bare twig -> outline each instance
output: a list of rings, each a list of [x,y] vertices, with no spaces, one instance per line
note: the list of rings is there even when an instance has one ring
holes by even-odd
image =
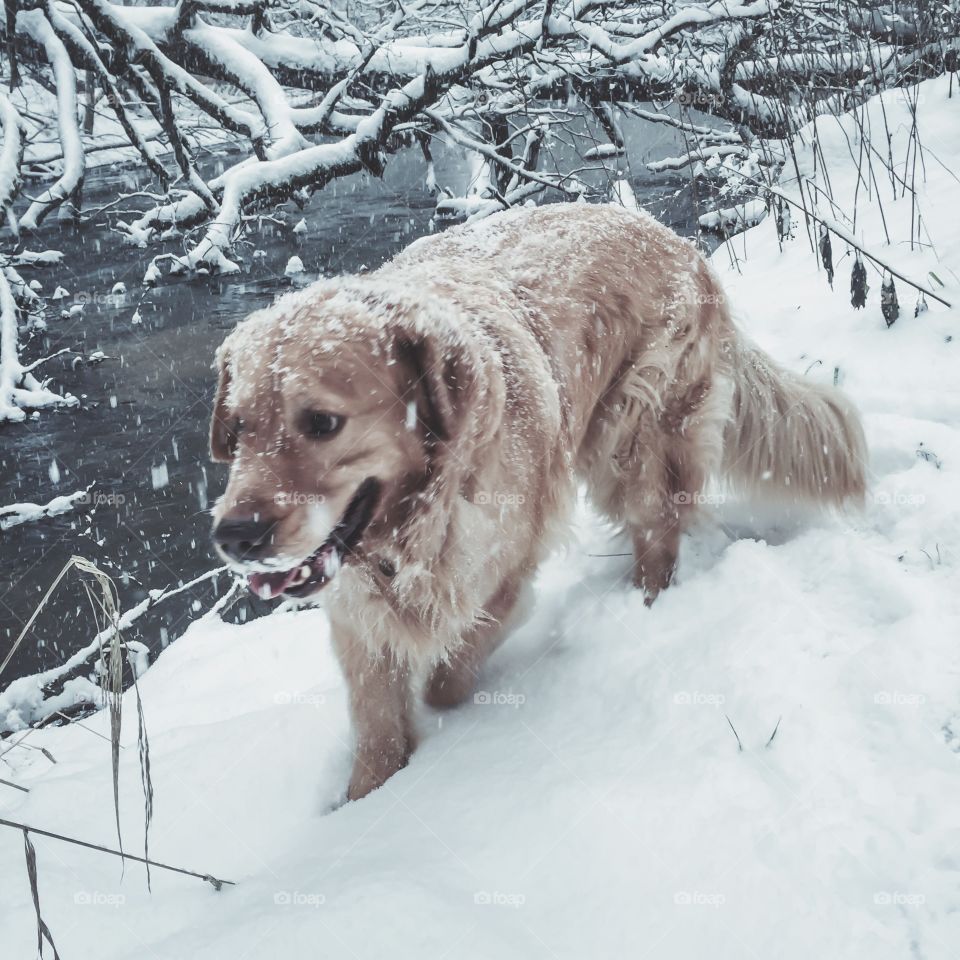
[[[743,745],[739,736],[731,720],[728,715],[724,714],[729,726],[735,737],[738,745],[738,751],[743,753]]]
[[[217,878],[209,874],[201,873],[155,861],[86,841],[4,818],[0,818],[0,825],[6,826],[38,835],[43,836],[136,862],[144,863],[156,868],[194,877],[208,882],[218,891],[225,885],[235,885],[234,881]]]

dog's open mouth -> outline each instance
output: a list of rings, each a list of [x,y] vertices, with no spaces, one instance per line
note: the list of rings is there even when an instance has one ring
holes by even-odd
[[[325,542],[312,554],[296,566],[286,571],[249,573],[247,580],[249,589],[264,599],[272,599],[283,594],[290,597],[302,597],[323,587],[335,576],[342,564],[357,546],[373,515],[380,492],[380,483],[371,476],[361,483],[342,516]]]

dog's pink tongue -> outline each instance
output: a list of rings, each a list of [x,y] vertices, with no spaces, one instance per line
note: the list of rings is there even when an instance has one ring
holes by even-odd
[[[278,573],[252,573],[248,575],[248,588],[262,599],[272,599],[282,593],[291,584],[298,574],[298,567],[292,570]]]

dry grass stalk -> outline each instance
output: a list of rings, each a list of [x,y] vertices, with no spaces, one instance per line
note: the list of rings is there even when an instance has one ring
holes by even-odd
[[[126,659],[120,619],[118,593],[111,577],[90,561],[75,556],[71,559],[77,569],[93,578],[93,582],[84,579],[83,584],[99,627],[99,635],[107,638],[106,643],[101,643],[101,683],[110,717],[111,758],[115,814],[118,842],[121,853],[123,848],[119,809],[119,756],[122,725],[123,681],[123,669]],[[144,862],[146,867],[148,889],[150,886],[149,832],[153,816],[154,791],[150,774],[149,744],[135,667],[130,664],[136,698],[138,725],[138,752],[144,803]]]
[[[35,849],[29,837],[28,829],[23,828],[23,833],[28,877],[35,909],[37,924],[37,945],[38,955],[42,960],[44,941],[48,942],[53,951],[54,960],[59,960],[59,955],[48,926],[43,919],[40,906],[36,853]]]

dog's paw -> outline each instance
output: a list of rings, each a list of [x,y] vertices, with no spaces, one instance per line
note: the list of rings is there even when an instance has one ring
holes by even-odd
[[[371,748],[359,751],[355,759],[354,766],[347,793],[347,800],[351,801],[361,799],[380,787],[397,772],[407,765],[413,747],[406,738],[402,743],[390,742]]]
[[[473,672],[463,668],[459,669],[454,665],[443,662],[436,666],[423,691],[424,702],[429,706],[436,709],[450,709],[468,701],[476,685],[476,678]]]

